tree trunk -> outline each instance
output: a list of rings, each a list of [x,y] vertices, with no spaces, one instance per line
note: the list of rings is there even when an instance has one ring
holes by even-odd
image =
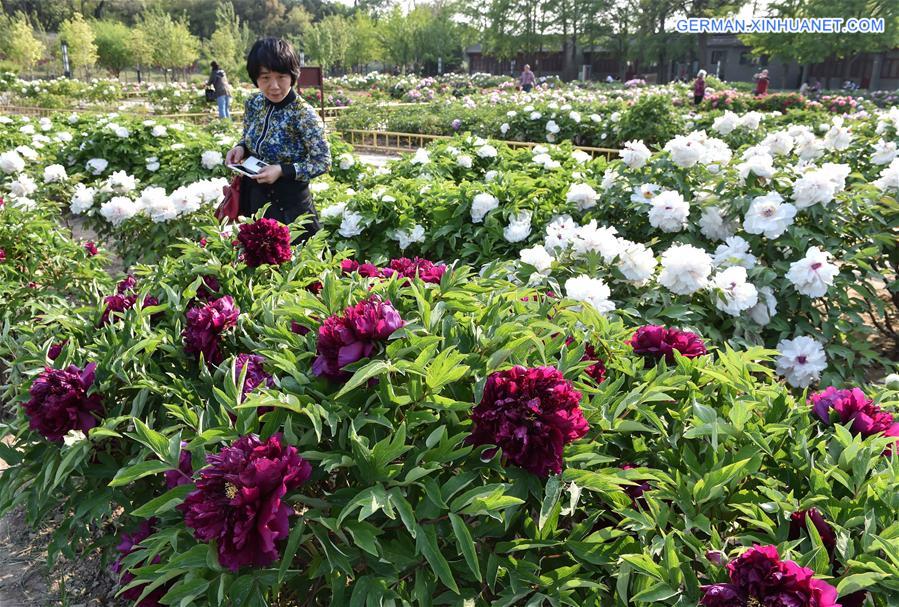
[[[869,90],[877,90],[880,86],[880,75],[883,61],[885,58],[885,53],[881,52],[874,55],[872,66],[872,71],[869,86]]]
[[[697,33],[698,48],[698,52],[699,56],[698,66],[701,70],[706,68],[707,55],[708,41],[708,37],[707,33]]]

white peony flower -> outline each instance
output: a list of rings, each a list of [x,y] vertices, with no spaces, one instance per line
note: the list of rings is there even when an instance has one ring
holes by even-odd
[[[479,193],[473,198],[471,209],[471,218],[474,223],[481,223],[485,215],[499,206],[499,200],[495,197],[486,193]]]
[[[43,173],[43,179],[45,183],[61,183],[68,180],[68,176],[64,167],[59,164],[52,164],[45,167]]]
[[[799,293],[814,298],[822,297],[833,283],[833,279],[839,272],[837,266],[829,262],[831,255],[821,250],[817,247],[810,247],[804,258],[792,263],[785,277],[796,287]]]
[[[423,226],[417,224],[410,230],[403,230],[397,229],[388,234],[390,238],[398,241],[401,249],[404,250],[412,243],[423,242],[425,239],[425,230]]]
[[[725,244],[718,246],[713,257],[713,262],[716,267],[740,266],[746,269],[752,269],[756,264],[757,258],[750,253],[750,245],[746,240],[739,236],[733,236],[726,239]]]
[[[129,198],[124,196],[116,196],[101,205],[99,214],[115,227],[117,227],[127,220],[135,216],[140,210],[137,204]]]
[[[25,211],[32,211],[36,209],[38,205],[36,200],[26,197],[22,196],[14,199],[11,204],[13,207]]]
[[[897,151],[897,143],[894,141],[887,142],[880,138],[874,145],[874,152],[871,158],[871,163],[878,165],[883,165],[891,163],[899,154]]]
[[[133,176],[128,174],[124,171],[116,171],[111,174],[106,183],[106,187],[110,191],[118,193],[127,193],[136,190],[136,178]]]
[[[767,325],[776,314],[777,308],[777,301],[774,295],[772,288],[768,286],[758,287],[759,301],[747,311],[748,316],[756,323],[762,326]]]
[[[541,113],[537,111],[533,111],[529,116],[531,120],[538,120],[542,117]]]
[[[339,167],[342,170],[347,170],[355,166],[356,162],[354,156],[350,153],[343,153],[338,157]]]
[[[725,240],[734,234],[735,227],[732,221],[726,220],[718,206],[711,206],[704,209],[699,221],[700,231],[705,237],[711,240]]]
[[[684,295],[692,294],[706,287],[712,270],[712,259],[705,251],[691,245],[681,244],[675,244],[664,252],[661,260],[662,270],[659,276],[660,283],[674,293]]]
[[[25,134],[30,135],[36,133],[35,128],[34,126],[30,124],[26,124],[19,128],[19,131],[23,134]]]
[[[520,250],[520,261],[534,267],[538,273],[548,275],[554,259],[547,251],[543,245],[537,245],[533,247]]]
[[[844,151],[850,146],[852,139],[852,135],[848,128],[842,126],[842,117],[835,117],[833,126],[827,132],[824,137],[824,144],[827,149],[839,151]]]
[[[659,185],[652,183],[647,183],[634,187],[630,200],[635,203],[640,204],[651,204],[655,198],[657,194],[661,189]]]
[[[63,436],[63,440],[64,446],[69,447],[74,445],[79,442],[88,440],[86,435],[83,431],[74,429],[69,431]]]
[[[574,254],[579,257],[583,257],[590,253],[599,253],[605,262],[610,262],[619,255],[622,249],[622,244],[617,235],[617,230],[613,227],[602,226],[598,228],[596,220],[591,220],[588,224],[578,227],[575,238],[570,241]]]
[[[787,155],[791,152],[794,145],[793,137],[787,132],[783,131],[779,131],[774,133],[769,133],[762,141],[760,145],[767,148],[769,153],[773,155]]]
[[[0,154],[0,169],[6,174],[10,174],[19,173],[25,169],[25,160],[15,151],[9,151],[4,153]]]
[[[764,234],[767,239],[775,239],[781,236],[793,223],[797,211],[795,206],[789,203],[784,203],[780,193],[772,192],[766,195],[755,197],[748,210],[743,222],[743,227],[746,232],[752,234]]]
[[[319,215],[322,219],[327,220],[334,219],[342,216],[346,208],[347,202],[339,202],[328,206],[319,211]]]
[[[763,117],[762,113],[755,111],[749,111],[739,117],[738,124],[739,127],[747,130],[757,130]]]
[[[620,251],[617,266],[627,280],[641,286],[647,283],[653,276],[658,264],[651,249],[640,243],[619,239]]]
[[[776,345],[781,354],[776,358],[776,370],[780,375],[784,376],[789,384],[798,388],[806,388],[813,382],[819,379],[821,371],[827,369],[826,356],[823,346],[813,338],[805,336],[801,336],[790,340],[782,340]]]
[[[727,109],[724,114],[716,118],[713,123],[712,128],[714,130],[720,134],[726,136],[736,129],[740,125],[739,117],[734,113]]]
[[[664,148],[670,155],[673,162],[678,166],[682,168],[690,168],[699,162],[703,156],[702,145],[694,139],[687,136],[680,135],[667,142]]]
[[[649,221],[652,226],[668,233],[681,231],[687,224],[687,219],[689,215],[689,204],[677,191],[663,191],[651,201],[651,208],[649,212]]]
[[[66,143],[73,141],[73,135],[66,131],[59,131],[54,137],[55,140],[59,142]]]
[[[38,160],[38,153],[30,147],[25,145],[20,145],[15,148],[15,151],[23,157],[27,161],[33,162]]]
[[[576,111],[571,111],[569,114],[569,118],[574,122],[579,124],[582,120],[582,117],[580,113]]]
[[[201,163],[204,168],[208,170],[212,170],[217,166],[223,164],[223,156],[220,151],[212,150],[205,150],[201,156]]]
[[[109,164],[107,160],[102,158],[94,158],[87,161],[86,168],[91,174],[96,175],[100,175],[105,171]]]
[[[93,206],[96,192],[94,188],[88,187],[80,183],[75,186],[75,190],[70,201],[70,209],[75,214],[82,214],[88,210]]]
[[[597,194],[590,185],[583,183],[577,184],[572,184],[569,188],[566,195],[566,201],[569,203],[575,203],[579,212],[596,206]]]
[[[624,147],[620,153],[623,162],[631,169],[638,169],[644,166],[651,156],[651,152],[641,139],[625,142]]]
[[[126,128],[122,126],[116,125],[114,126],[113,131],[117,137],[122,138],[128,138],[130,135],[130,131]]]
[[[476,152],[477,156],[481,158],[493,158],[497,157],[498,153],[497,149],[491,145],[484,145],[477,149]]]
[[[490,170],[485,173],[484,178],[486,182],[493,182],[499,174],[498,171],[494,170]]]
[[[546,227],[546,236],[544,240],[544,245],[549,251],[556,252],[568,248],[573,241],[578,236],[579,227],[568,214],[554,217]]]
[[[746,268],[739,266],[734,266],[717,273],[712,279],[710,286],[714,291],[713,297],[716,307],[720,310],[733,316],[739,316],[741,312],[755,306],[758,301],[758,293],[755,286],[748,282]]]
[[[615,303],[609,300],[610,294],[610,290],[603,280],[583,275],[570,278],[565,282],[565,288],[566,296],[572,300],[589,303],[602,315],[615,310]]]
[[[361,234],[365,226],[363,216],[355,211],[348,211],[344,213],[338,233],[345,238],[350,238]]]
[[[516,215],[510,218],[509,225],[505,227],[503,232],[505,240],[511,243],[523,241],[531,234],[531,225],[532,215],[531,211],[523,210]]]
[[[884,168],[879,175],[879,178],[872,183],[883,192],[887,192],[891,191],[895,192],[899,192],[899,157],[890,162],[888,167]]]
[[[588,162],[592,159],[592,156],[588,153],[581,150],[574,150],[571,155],[571,158],[577,163],[582,165]]]
[[[36,191],[37,187],[36,182],[26,174],[24,173],[18,175],[16,180],[9,184],[11,194],[14,197],[30,196]]]
[[[616,170],[612,169],[607,169],[604,173],[602,181],[601,186],[604,191],[611,189],[620,178],[621,176]]]
[[[146,163],[146,169],[151,172],[155,172],[160,168],[160,164],[157,157],[149,157],[145,159]]]
[[[844,190],[845,186],[845,180],[851,170],[849,166],[844,164],[825,163],[821,168],[809,170],[793,183],[793,191],[792,196],[797,208],[802,209],[818,203],[825,205],[832,201],[836,194]]]
[[[461,155],[456,158],[456,162],[458,166],[462,167],[467,169],[472,167],[473,162],[471,157],[467,155]]]
[[[503,123],[500,128],[501,134],[505,135],[509,130],[511,126],[507,123]]]
[[[180,212],[170,197],[166,195],[165,189],[160,187],[148,187],[143,190],[137,202],[142,209],[151,219],[155,223],[160,223],[168,221],[177,217]]]
[[[549,120],[546,125],[546,131],[551,134],[555,134],[559,133],[560,129],[559,125],[553,120]]]
[[[742,163],[738,164],[736,168],[739,174],[741,181],[746,179],[749,174],[753,174],[761,178],[766,179],[772,178],[776,170],[773,164],[773,157],[765,153],[751,156]]]
[[[168,132],[168,130],[165,126],[161,125],[155,125],[151,131],[151,135],[158,138],[166,136]]]

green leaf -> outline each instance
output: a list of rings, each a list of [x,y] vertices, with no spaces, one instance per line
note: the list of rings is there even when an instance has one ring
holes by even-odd
[[[126,485],[138,479],[172,469],[167,463],[159,461],[145,461],[129,467],[121,469],[117,472],[114,478],[109,482],[109,486],[113,487]]]
[[[841,579],[837,586],[838,595],[842,597],[857,591],[869,588],[876,585],[880,581],[891,576],[885,573],[866,572],[846,576]]]
[[[192,483],[180,485],[153,499],[131,512],[132,516],[144,518],[149,518],[171,510],[182,503],[187,494],[191,492],[195,487]]]
[[[282,583],[286,575],[288,569],[296,553],[300,539],[305,528],[305,521],[301,518],[295,525],[289,536],[288,541],[281,559],[278,575],[278,584]]]
[[[163,460],[167,459],[169,448],[169,441],[164,435],[148,427],[144,422],[137,418],[133,418],[138,437],[128,433],[128,436],[135,439],[149,448],[158,457]]]
[[[542,530],[552,511],[559,500],[563,489],[560,477],[557,475],[551,475],[546,483],[544,499],[542,503],[538,521],[538,529]]]
[[[475,576],[479,583],[483,581],[477,557],[475,544],[469,531],[462,518],[454,513],[450,512],[449,517],[461,551],[469,567]]]
[[[424,555],[434,572],[443,583],[445,585],[455,593],[459,595],[459,590],[450,568],[449,564],[439,549],[436,536],[436,530],[434,525],[429,525],[425,527],[418,525],[416,532],[416,543],[419,551]]]
[[[353,375],[335,396],[334,399],[339,399],[345,395],[374,377],[390,372],[392,369],[390,363],[380,360],[373,360],[356,371]]]

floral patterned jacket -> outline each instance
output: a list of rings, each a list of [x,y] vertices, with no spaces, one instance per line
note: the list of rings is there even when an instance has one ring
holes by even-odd
[[[292,91],[279,103],[269,102],[262,93],[255,94],[246,101],[245,107],[243,136],[239,144],[249,153],[270,164],[280,164],[283,172],[282,179],[306,182],[329,171],[331,164],[331,153],[322,121],[314,109]]]

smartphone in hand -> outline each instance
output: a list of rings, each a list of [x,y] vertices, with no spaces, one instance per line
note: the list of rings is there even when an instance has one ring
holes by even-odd
[[[238,164],[228,164],[227,167],[246,176],[255,177],[263,167],[269,166],[267,165],[269,164],[253,156],[250,156]]]

